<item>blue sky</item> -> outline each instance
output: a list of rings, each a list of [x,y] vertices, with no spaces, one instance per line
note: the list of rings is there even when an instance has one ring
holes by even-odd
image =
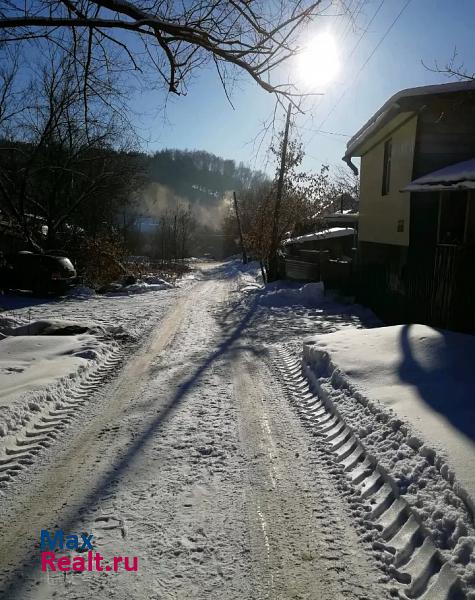
[[[314,101],[312,109],[306,114],[297,118],[296,125],[302,137],[306,152],[305,167],[317,170],[322,163],[340,165],[347,138],[342,135],[315,134],[314,130],[318,128],[328,132],[351,135],[394,93],[403,88],[449,81],[444,75],[428,71],[420,61],[432,66],[438,60],[441,65],[448,61],[456,47],[460,60],[475,72],[475,0],[412,0],[380,47],[355,80],[356,75],[407,0],[386,0],[355,52],[350,56],[351,50],[377,9],[381,0],[368,0],[357,23],[360,29],[341,35],[347,30],[348,22],[341,18],[321,18],[315,25],[315,31],[330,29],[339,42],[339,55],[343,65],[336,80],[326,86],[325,95]],[[139,120],[142,133],[150,138],[149,150],[167,147],[201,149],[246,163],[253,167],[274,170],[266,162],[265,152],[256,153],[256,145],[253,141],[274,108],[275,100],[243,75],[231,95],[235,110],[230,106],[212,69],[205,69],[199,73],[191,85],[187,97],[168,98],[164,112],[164,96],[158,92],[140,95],[136,100],[136,109],[147,113]]]

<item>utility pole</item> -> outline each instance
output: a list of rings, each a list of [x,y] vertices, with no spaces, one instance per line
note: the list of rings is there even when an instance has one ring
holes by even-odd
[[[288,142],[291,113],[291,104],[289,101],[286,118],[283,141],[279,176],[276,195],[271,242],[271,254],[269,262],[270,274],[270,279],[275,280],[277,276],[277,252],[278,226],[283,190],[285,169],[286,163]]]
[[[236,194],[234,190],[233,195],[234,201],[234,205],[236,216],[239,232],[242,257],[243,264],[247,264],[248,260],[247,255],[244,244],[242,228],[239,212],[238,204]]]

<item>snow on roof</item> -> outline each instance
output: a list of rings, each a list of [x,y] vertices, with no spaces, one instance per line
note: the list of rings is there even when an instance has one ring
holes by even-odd
[[[285,245],[296,243],[303,243],[309,241],[334,238],[339,237],[354,235],[355,231],[353,228],[346,228],[336,227],[320,231],[288,239],[284,241]]]
[[[353,212],[350,210],[346,210],[342,212],[344,213],[339,212],[333,213],[325,216],[323,220],[352,220],[357,221],[359,218],[359,213],[357,212]]]
[[[453,190],[458,190],[475,189],[475,158],[469,160],[453,164],[416,179],[400,191],[416,192]]]
[[[385,103],[357,132],[348,142],[345,157],[351,158],[355,149],[359,146],[379,127],[381,123],[391,110],[400,108],[398,102],[405,98],[413,98],[423,96],[466,91],[475,91],[475,81],[465,81],[452,83],[423,86],[401,90],[389,98]]]

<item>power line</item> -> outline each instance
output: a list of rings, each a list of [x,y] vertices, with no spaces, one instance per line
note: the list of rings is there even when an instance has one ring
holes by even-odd
[[[344,28],[339,40],[341,46],[348,36],[351,31],[353,23],[356,23],[356,20],[363,8],[368,2],[368,0],[361,0],[359,5],[356,6],[354,12],[349,14],[349,20],[348,24]]]
[[[384,4],[385,0],[381,0],[380,4],[377,8],[372,17],[361,34],[359,38],[347,57],[347,61],[349,60],[356,50],[359,44],[368,32],[370,27]],[[321,129],[319,128],[310,132],[315,134],[310,138],[310,143],[314,138],[317,133],[318,134]],[[319,100],[315,109],[318,109],[324,98],[324,96],[320,96]],[[362,0],[358,14],[366,3],[366,0]],[[341,43],[348,36],[344,35],[340,41]],[[345,31],[347,35],[349,33],[349,29]],[[326,116],[323,122],[327,119],[329,115]]]
[[[368,63],[382,44],[393,28],[406,9],[409,5],[412,0],[407,0],[400,11],[392,22],[389,27],[386,31],[384,35],[363,64],[359,70],[356,76],[355,81]]]
[[[319,134],[336,136],[347,137],[352,137],[350,136],[352,135],[339,132],[336,132],[318,129],[315,130],[311,129],[307,129],[307,131],[309,131],[317,135]]]
[[[339,36],[338,42],[341,47],[351,31],[351,25],[356,19],[365,5],[367,4],[369,0],[359,0],[355,6],[353,11],[351,10],[354,0],[350,0],[349,4],[346,6],[349,22],[343,29]],[[301,127],[301,129],[317,134],[324,133],[331,135],[342,135],[346,137],[346,135],[332,132],[326,132],[319,130],[315,130],[307,128],[307,123],[313,120],[313,116],[309,116]],[[316,104],[312,110],[317,112],[326,95],[321,94]],[[371,24],[371,20],[367,27]],[[383,3],[386,0],[382,0]],[[361,35],[363,36],[365,32]]]
[[[319,125],[317,129],[320,130],[334,111],[341,101],[346,95],[350,89],[356,82],[364,69],[380,47],[387,37],[402,15],[409,5],[412,0],[406,0],[404,5],[388,27],[384,34],[360,68],[356,74],[351,84],[347,86],[343,92],[336,101],[326,116]],[[376,11],[379,12],[381,4]]]
[[[350,52],[348,56],[348,60],[352,57],[359,45],[365,36],[368,32],[370,27],[379,13],[381,9],[384,4],[385,0],[381,0],[381,1],[375,12],[366,27],[357,41],[355,45]]]

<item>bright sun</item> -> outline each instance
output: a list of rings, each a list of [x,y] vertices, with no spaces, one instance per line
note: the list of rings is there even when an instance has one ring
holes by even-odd
[[[315,36],[306,46],[298,56],[298,68],[299,76],[306,85],[313,86],[326,85],[336,77],[340,68],[340,63],[335,38],[329,33],[322,33]]]

